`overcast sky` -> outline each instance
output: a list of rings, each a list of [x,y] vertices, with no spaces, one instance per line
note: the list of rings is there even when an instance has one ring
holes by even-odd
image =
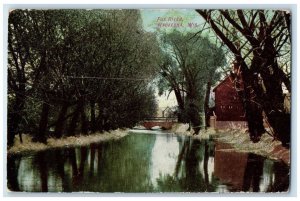
[[[196,32],[200,30],[201,26],[195,27],[196,26],[190,27],[191,23],[200,25],[204,23],[204,21],[196,11],[192,9],[142,9],[141,12],[143,23],[144,28],[146,31],[150,31],[152,32],[157,31],[159,23],[171,23],[182,22],[183,26],[183,27],[179,28],[175,28],[180,31]],[[160,28],[162,32],[163,31],[170,31],[174,28],[169,28],[163,27],[165,28]],[[182,20],[179,19],[181,18]]]

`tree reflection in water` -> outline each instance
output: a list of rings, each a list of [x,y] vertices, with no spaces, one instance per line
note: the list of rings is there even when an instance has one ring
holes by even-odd
[[[210,149],[209,145],[209,141],[202,141],[188,137],[185,139],[178,155],[174,173],[173,175],[162,175],[157,179],[158,187],[158,191],[167,192],[173,192],[177,191],[188,192],[212,192],[216,191],[218,183],[216,179],[212,176],[212,181],[209,181],[208,164]],[[177,140],[182,144],[182,139]],[[203,163],[203,167],[199,166]]]
[[[264,158],[260,156],[250,153],[248,155],[247,164],[245,170],[243,186],[242,190],[246,192],[249,191],[251,191],[251,187],[253,192],[260,192],[260,180],[262,179],[264,160]]]
[[[271,174],[273,182],[272,181],[268,187],[267,192],[284,192],[289,190],[290,178],[290,171],[289,167],[282,163],[278,163],[278,162],[273,164],[272,172],[275,174]]]
[[[48,167],[45,155],[45,152],[39,152],[35,158],[36,162],[37,166],[38,164],[38,168],[40,171],[41,188],[42,193],[43,192],[48,192]]]
[[[227,145],[222,144],[207,140],[199,140],[188,137],[172,135],[154,135],[140,134],[138,135],[129,135],[122,140],[106,142],[83,147],[47,150],[26,156],[8,156],[7,161],[7,185],[10,190],[15,191],[44,192],[76,192],[80,191],[101,192],[218,192],[223,187],[230,191],[261,191],[268,192],[287,191],[289,187],[289,167],[281,163],[275,162],[253,154],[235,152]]]
[[[215,158],[214,174],[221,182],[227,185],[227,190],[233,192],[238,192],[242,191],[247,192],[283,192],[288,190],[289,186],[289,167],[281,162],[273,161],[267,159],[261,156],[252,153],[238,152],[234,151],[228,144],[216,143],[215,147],[216,151]]]
[[[260,189],[262,188],[266,188],[265,192],[283,192],[288,191],[289,187],[290,176],[290,172],[289,167],[284,164],[281,162],[272,162],[272,168],[271,172],[264,172],[265,158],[261,157],[261,156],[250,153],[248,155],[247,165],[245,170],[243,187],[243,191],[248,192],[260,192],[265,189]],[[266,178],[268,174],[271,179],[266,183],[266,187],[262,185],[261,185],[264,178],[263,174],[264,173]]]
[[[18,172],[20,160],[17,156],[12,155],[7,157],[7,187],[12,191],[20,191],[18,179]]]

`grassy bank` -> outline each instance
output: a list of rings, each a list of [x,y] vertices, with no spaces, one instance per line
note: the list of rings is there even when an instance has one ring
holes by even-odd
[[[247,152],[252,153],[276,160],[280,160],[290,166],[290,149],[283,147],[280,141],[276,140],[274,141],[272,137],[266,133],[262,135],[261,140],[257,143],[253,143],[250,139],[248,132],[245,130],[220,130],[216,131],[215,129],[210,128],[206,130],[201,130],[199,135],[192,136],[192,131],[187,131],[189,125],[185,124],[177,124],[172,128],[172,132],[181,135],[186,135],[191,136],[196,139],[205,139],[214,138],[215,140],[229,144],[237,151],[242,152]]]
[[[70,147],[81,146],[88,145],[92,143],[96,143],[109,140],[117,140],[127,135],[128,133],[128,129],[118,129],[109,132],[90,134],[92,135],[82,135],[66,137],[58,139],[54,138],[51,138],[47,139],[47,144],[40,143],[36,142],[32,142],[32,137],[29,135],[23,135],[23,142],[22,144],[17,136],[16,136],[14,145],[10,148],[8,150],[8,154],[16,154],[24,152],[29,152],[40,151],[53,148]]]
[[[232,130],[230,131],[224,132],[219,135],[218,136],[217,140],[223,142],[230,144],[232,147],[241,152],[249,152],[264,156],[268,158],[276,160],[280,160],[287,164],[288,165],[290,165],[290,149],[283,147],[281,142],[277,140],[273,140],[273,137],[272,137],[266,133],[263,134],[260,141],[256,143],[253,143],[250,139],[249,135],[246,131]]]
[[[226,143],[231,145],[236,151],[253,153],[264,156],[268,158],[277,160],[281,160],[290,166],[290,150],[282,146],[280,141],[274,141],[272,137],[267,134],[266,133],[262,135],[261,140],[257,143],[253,143],[250,139],[248,133],[244,130],[221,130],[217,131],[210,128],[206,130],[201,130],[199,135],[193,136],[191,131],[187,131],[189,125],[185,124],[175,124],[171,131],[179,135],[184,135],[191,136],[196,139],[208,139],[213,138],[218,141]],[[128,135],[128,130],[123,130],[119,129],[109,132],[97,133],[90,135],[85,135],[73,136],[59,139],[51,138],[47,139],[47,145],[40,143],[32,142],[32,139],[30,135],[23,135],[23,143],[20,143],[19,137],[16,137],[14,146],[8,150],[8,154],[15,154],[25,152],[39,151],[53,148],[81,146],[88,145],[92,143],[96,143],[109,140],[117,140],[127,135]]]

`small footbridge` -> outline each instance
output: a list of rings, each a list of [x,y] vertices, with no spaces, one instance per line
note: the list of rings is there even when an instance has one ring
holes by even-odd
[[[177,118],[175,117],[149,117],[151,118],[147,118],[139,123],[147,129],[153,129],[155,127],[160,127],[162,129],[166,130],[170,130],[172,128],[173,124],[177,122]]]

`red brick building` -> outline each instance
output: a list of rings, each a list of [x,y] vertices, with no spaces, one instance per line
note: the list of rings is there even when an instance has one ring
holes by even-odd
[[[222,129],[231,128],[245,128],[247,127],[247,123],[245,117],[245,113],[242,102],[238,96],[236,89],[234,88],[234,84],[228,75],[219,85],[218,85],[212,90],[215,94],[215,112],[214,110],[216,117],[216,128]]]

